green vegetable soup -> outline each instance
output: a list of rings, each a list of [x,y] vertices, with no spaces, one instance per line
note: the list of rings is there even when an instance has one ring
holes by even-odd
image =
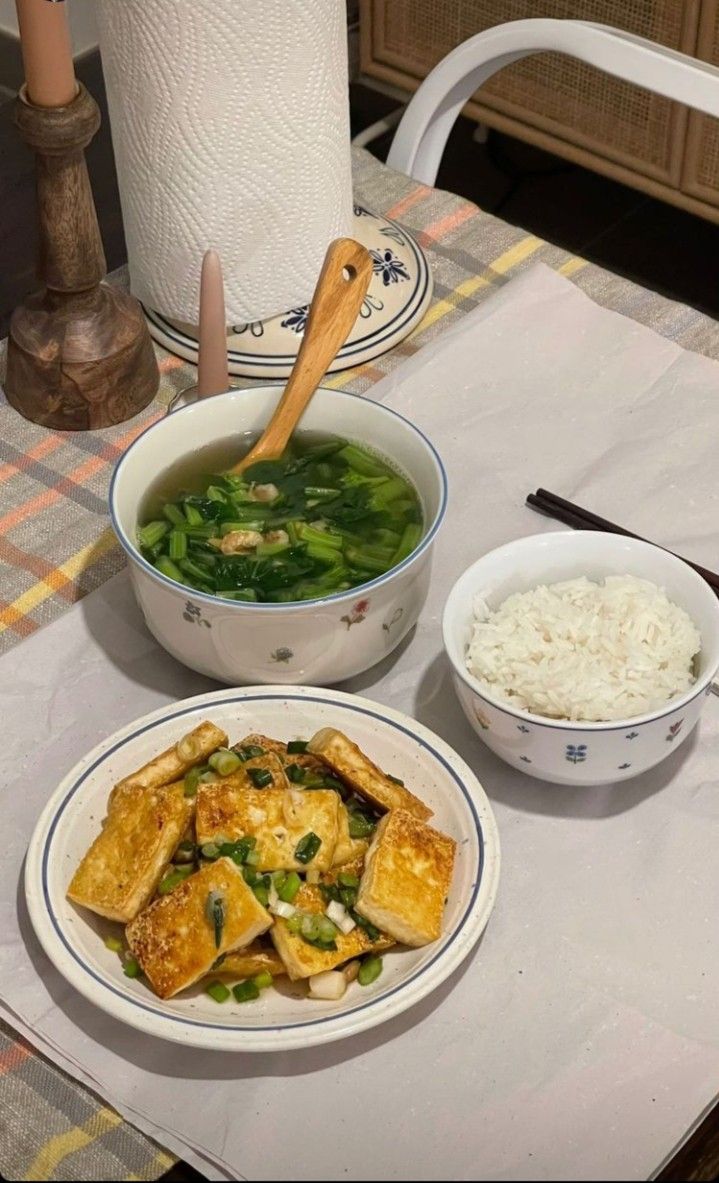
[[[361,585],[392,569],[413,551],[424,533],[421,503],[413,485],[385,459],[357,445],[338,438],[298,432],[281,459],[254,463],[240,477],[223,472],[243,449],[225,443],[205,449],[167,470],[149,491],[140,518],[137,543],[144,557],[164,575],[189,587],[230,600],[253,602],[294,602],[332,595]],[[245,452],[253,441],[245,440]]]

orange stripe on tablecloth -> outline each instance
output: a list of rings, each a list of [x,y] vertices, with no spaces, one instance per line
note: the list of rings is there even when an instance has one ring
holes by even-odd
[[[60,479],[55,486],[42,492],[18,506],[0,519],[0,533],[9,530],[35,512],[48,508],[60,499],[72,485],[81,485],[114,458],[153,422],[161,417],[163,412],[159,411],[152,419],[134,427],[117,441],[106,445],[98,456],[91,458]]]
[[[37,630],[39,625],[29,618],[22,612],[6,601],[0,599],[0,622],[5,630],[7,627],[21,637],[27,637]]]
[[[385,216],[389,218],[399,218],[421,200],[425,196],[431,192],[430,188],[424,184],[420,184],[408,194],[397,202],[386,211]]]
[[[13,544],[9,539],[0,537],[0,560],[12,566],[24,569],[37,578],[46,581],[57,575],[57,568],[51,563],[41,557],[22,550]],[[70,603],[75,602],[76,598],[74,582],[61,572],[61,580],[54,589]]]
[[[36,446],[25,453],[17,463],[8,462],[0,467],[0,483],[26,468],[30,462],[41,459],[59,448],[64,439],[60,435],[53,434],[40,441]]]
[[[26,1060],[32,1055],[30,1049],[22,1044],[18,1043],[13,1043],[0,1054],[0,1076],[6,1075],[14,1071]]]
[[[172,355],[161,360],[158,364],[159,371],[164,374],[183,367],[183,366],[191,364],[176,356]]]
[[[422,244],[439,241],[466,221],[478,214],[478,207],[473,203],[468,203],[459,209],[416,232],[416,236]]]

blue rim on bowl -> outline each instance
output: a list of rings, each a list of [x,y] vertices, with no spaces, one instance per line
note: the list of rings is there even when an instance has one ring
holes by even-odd
[[[250,603],[228,600],[192,588],[193,599],[220,605],[229,610],[246,611],[301,610],[314,605],[355,600],[359,592],[369,591],[383,585],[413,563],[432,544],[445,516],[448,498],[448,481],[445,466],[434,444],[411,420],[380,403],[372,403],[378,411],[401,421],[421,439],[435,463],[441,486],[440,503],[432,523],[416,548],[401,562],[380,576],[342,592],[323,597],[285,603]],[[126,554],[159,584],[175,591],[185,586],[165,576],[146,560],[124,530],[115,511],[115,487],[123,468],[132,452],[148,434],[161,428],[164,418],[148,426],[133,442],[117,463],[111,478],[108,496],[110,520],[114,531]],[[366,400],[363,395],[319,386],[339,397]],[[196,403],[173,411],[173,419],[196,409]],[[249,391],[262,390],[262,385],[245,388]],[[242,391],[237,389],[227,393],[235,394]],[[212,396],[221,399],[225,395]]]

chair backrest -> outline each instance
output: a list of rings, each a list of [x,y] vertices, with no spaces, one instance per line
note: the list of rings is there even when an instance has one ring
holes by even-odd
[[[565,53],[617,77],[719,118],[719,68],[648,40],[608,26],[575,20],[531,19],[500,24],[467,40],[445,57],[425,79],[410,102],[397,129],[387,161],[391,167],[433,186],[447,140],[461,109],[478,87],[503,67],[531,54],[549,51]]]

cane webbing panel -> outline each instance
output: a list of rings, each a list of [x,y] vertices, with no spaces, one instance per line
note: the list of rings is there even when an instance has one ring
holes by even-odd
[[[674,104],[560,54],[534,55],[502,71],[477,93],[476,116],[494,110],[659,180],[676,185],[679,181],[685,113]],[[381,76],[412,89],[451,48],[479,31],[505,21],[537,16],[588,20],[623,28],[668,46],[694,52],[699,3],[694,0],[368,0],[363,15],[372,22],[370,59],[362,64],[368,74],[374,61]]]
[[[719,120],[695,112],[691,115],[682,188],[687,192],[719,206]],[[719,66],[719,0],[704,0],[701,22],[697,56]]]

